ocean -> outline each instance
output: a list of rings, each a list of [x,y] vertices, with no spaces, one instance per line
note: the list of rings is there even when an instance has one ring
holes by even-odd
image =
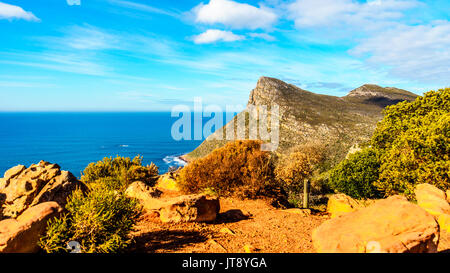
[[[138,155],[143,156],[143,162],[146,166],[152,162],[159,167],[160,173],[166,172],[170,166],[181,166],[185,164],[178,157],[195,149],[205,139],[199,140],[174,140],[171,135],[171,126],[179,117],[171,117],[170,112],[149,112],[147,113],[0,113],[0,178],[7,169],[20,164],[27,166],[42,160],[58,164],[62,170],[68,170],[79,178],[82,172],[89,163],[98,161],[105,157],[114,157],[118,155],[132,158]],[[193,125],[195,119],[191,118]]]

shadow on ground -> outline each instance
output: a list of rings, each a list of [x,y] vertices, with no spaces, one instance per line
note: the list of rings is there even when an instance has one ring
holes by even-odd
[[[219,214],[216,219],[214,223],[214,224],[218,224],[231,223],[238,222],[244,220],[250,219],[251,217],[251,215],[247,215],[242,212],[241,210],[237,209],[233,209]]]
[[[158,231],[145,233],[139,236],[134,238],[136,242],[136,248],[132,250],[135,252],[149,252],[164,251],[164,252],[177,250],[191,244],[201,243],[207,241],[208,237],[204,234],[194,231],[172,230],[162,230]]]

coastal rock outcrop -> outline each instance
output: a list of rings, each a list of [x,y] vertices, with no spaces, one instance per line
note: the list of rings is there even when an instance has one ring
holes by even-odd
[[[215,220],[220,210],[219,197],[213,197],[202,194],[185,195],[175,196],[161,196],[162,192],[141,182],[134,182],[127,188],[126,193],[127,196],[138,199],[144,208],[145,211],[149,213],[156,213],[162,222],[206,222]]]
[[[27,168],[21,164],[6,171],[0,187],[0,196],[3,196],[3,203],[0,202],[2,214],[4,218],[15,218],[28,208],[44,202],[53,201],[64,207],[67,199],[71,192],[78,187],[85,188],[84,184],[78,181],[70,172],[61,170],[57,164],[53,164],[42,161],[37,164],[34,164]]]
[[[39,250],[38,241],[40,237],[45,231],[47,225],[47,221],[55,217],[59,216],[63,209],[57,202],[44,202],[27,209],[16,219],[6,219],[0,222],[0,253],[31,253]]]
[[[398,196],[392,196],[388,198],[376,201],[371,205],[329,220],[325,222],[313,231],[312,237],[314,246],[318,252],[325,253],[363,253],[367,252],[410,253],[431,253],[436,252],[439,238],[439,227],[433,217],[419,206],[407,201],[406,197]]]

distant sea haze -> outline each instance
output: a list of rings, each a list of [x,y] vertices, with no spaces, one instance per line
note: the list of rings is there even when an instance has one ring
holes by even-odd
[[[0,178],[7,169],[20,164],[28,166],[41,160],[59,164],[62,169],[72,172],[75,176],[80,177],[82,171],[89,163],[98,161],[105,157],[114,157],[118,155],[126,157],[143,156],[144,165],[154,162],[159,168],[161,173],[166,172],[170,166],[182,166],[184,162],[177,157],[194,150],[203,140],[187,140],[175,141],[171,135],[172,124],[179,118],[171,116],[171,112],[147,112],[145,113],[0,113]]]

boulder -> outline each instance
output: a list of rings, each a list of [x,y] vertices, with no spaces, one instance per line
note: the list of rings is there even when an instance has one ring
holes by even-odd
[[[159,210],[160,218],[162,222],[207,222],[215,220],[220,210],[219,197],[212,197],[202,194],[195,194],[193,195],[185,195],[173,198],[168,198]]]
[[[57,164],[53,164],[42,161],[37,164],[33,164],[28,168],[22,165],[17,166],[12,168],[5,173],[3,184],[6,186],[2,189],[0,189],[0,193],[6,196],[4,203],[2,204],[3,216],[8,217],[15,218],[28,208],[43,202],[54,201],[63,207],[65,206],[67,198],[73,190],[79,187],[84,188],[85,186],[80,182],[69,172],[60,170],[60,168]]]
[[[361,203],[354,199],[344,194],[335,194],[330,197],[329,198],[327,205],[327,211],[330,215],[331,219],[345,214],[356,210],[363,207]]]
[[[0,184],[0,190],[3,189],[9,185],[10,180],[18,175],[26,169],[27,168],[23,165],[19,165],[10,169],[5,172],[3,180]]]
[[[423,208],[428,212],[437,218],[442,214],[450,214],[450,206],[446,199],[446,195],[443,191],[432,185],[424,183],[425,184],[420,184],[416,186],[415,191],[416,198],[417,204]]]
[[[0,222],[0,253],[30,253],[38,251],[39,247],[37,244],[39,239],[46,230],[48,220],[59,215],[63,209],[57,202],[46,202],[37,205],[26,210],[16,219],[7,219]]]
[[[4,189],[6,186],[6,179],[2,178],[0,178],[0,190]]]
[[[167,173],[162,175],[158,178],[156,185],[156,187],[162,189],[162,190],[177,191],[177,192],[180,191],[178,184],[174,176],[175,175],[171,173]]]
[[[141,204],[146,211],[150,212],[159,209],[165,202],[159,198],[162,192],[155,188],[151,187],[140,181],[136,181],[129,185],[125,193],[127,197],[138,199]]]
[[[446,191],[446,199],[449,204],[450,202],[450,189]]]
[[[415,253],[430,252],[436,252],[439,238],[439,227],[433,217],[418,205],[408,202],[406,198],[401,196],[392,196],[388,198],[376,201],[371,205],[329,220],[325,222],[313,231],[312,237],[314,246],[318,252],[325,253],[385,252],[392,253],[398,253],[411,252]]]
[[[0,220],[4,219],[3,218],[3,205],[6,199],[6,195],[0,192]]]
[[[219,213],[220,206],[218,197],[211,197],[204,194],[184,195],[173,197],[161,197],[162,192],[141,182],[133,182],[127,189],[125,193],[129,197],[138,199],[147,213],[157,213],[162,222],[195,222],[214,221]]]
[[[441,214],[437,219],[438,225],[439,223],[440,229],[441,231],[445,231],[449,233],[450,233],[450,214]]]

